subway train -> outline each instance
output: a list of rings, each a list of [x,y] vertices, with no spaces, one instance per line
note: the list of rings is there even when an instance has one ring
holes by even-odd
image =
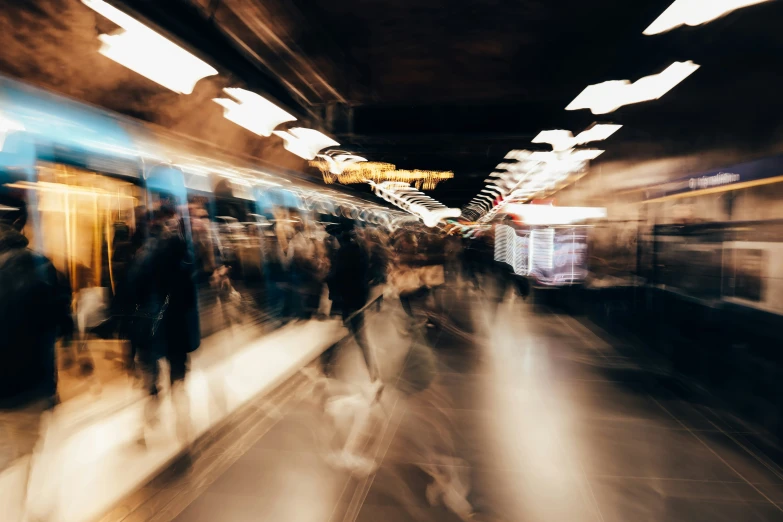
[[[173,198],[183,223],[197,265],[202,335],[211,335],[231,323],[219,298],[221,285],[214,282],[216,268],[221,267],[230,291],[226,294],[242,311],[243,318],[263,322],[271,309],[263,292],[261,258],[265,243],[277,241],[281,228],[295,220],[312,223],[333,221],[338,214],[376,226],[392,226],[401,213],[357,196],[313,183],[305,175],[258,161],[231,156],[206,144],[4,77],[0,76],[0,190],[25,200],[30,213],[25,232],[33,248],[48,256],[72,287],[77,324],[84,335],[109,321],[109,304],[120,283],[136,228],[143,225],[146,210],[154,208],[161,198]]]

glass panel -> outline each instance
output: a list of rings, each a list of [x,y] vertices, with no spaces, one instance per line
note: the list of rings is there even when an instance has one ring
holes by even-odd
[[[129,247],[130,239],[135,226],[135,210],[144,200],[144,190],[128,181],[109,177],[85,170],[59,164],[39,164],[38,182],[18,182],[9,186],[27,191],[29,197],[36,197],[41,236],[40,244],[44,254],[51,259],[57,269],[67,276],[75,293],[86,287],[107,287],[114,289],[117,278],[116,272],[124,262],[120,259]],[[32,240],[30,244],[36,244],[30,219],[26,233]]]

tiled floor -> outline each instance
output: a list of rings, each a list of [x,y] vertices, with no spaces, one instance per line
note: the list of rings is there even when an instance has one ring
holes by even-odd
[[[149,516],[150,520],[204,521],[403,522],[418,520],[451,522],[463,519],[441,502],[430,505],[424,492],[433,478],[422,470],[443,456],[437,471],[470,490],[467,497],[474,510],[471,520],[543,522],[783,521],[783,471],[753,444],[753,434],[741,423],[704,406],[683,400],[669,380],[656,378],[654,369],[627,359],[572,318],[536,311],[518,299],[508,300],[495,310],[482,294],[472,293],[446,300],[453,318],[451,328],[429,330],[439,358],[438,377],[431,389],[412,397],[386,390],[376,410],[365,452],[381,463],[378,471],[368,476],[356,476],[329,464],[335,435],[311,387],[302,384],[300,400],[278,406],[276,421],[258,420],[255,437],[237,450],[226,437],[222,470],[209,474],[198,460],[189,473],[204,479],[194,486],[180,476],[163,482],[180,493],[169,496],[166,516]],[[394,360],[402,341],[391,328],[393,311],[371,322],[372,339],[381,349],[381,362]],[[346,361],[357,355],[346,348]],[[123,520],[143,520],[132,514]]]
[[[185,442],[176,436],[175,417],[168,394],[164,392],[158,423],[147,429],[141,439],[145,400],[141,391],[125,378],[109,382],[98,394],[82,394],[58,406],[45,423],[43,445],[32,460],[24,457],[0,473],[0,521],[16,522],[21,519],[21,502],[25,475],[32,465],[33,475],[28,491],[33,514],[47,520],[62,522],[94,520],[111,509],[108,520],[130,514],[129,520],[147,520],[152,514],[149,503],[138,510],[140,501],[133,505],[135,492],[162,470],[185,448]],[[244,409],[251,399],[269,392],[284,383],[346,333],[338,321],[314,322],[292,325],[259,338],[228,332],[223,337],[211,338],[191,357],[191,370],[186,389],[190,409],[191,441],[209,433],[240,409],[246,417],[256,409],[264,419],[274,418],[274,408],[266,412],[264,400],[253,403],[249,410]],[[237,422],[227,425],[240,434],[249,427]]]

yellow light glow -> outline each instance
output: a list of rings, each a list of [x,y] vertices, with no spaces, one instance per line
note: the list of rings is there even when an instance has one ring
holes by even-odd
[[[84,4],[121,27],[124,31],[114,34],[103,34],[98,37],[103,44],[99,52],[105,56],[149,79],[175,92],[182,94],[191,94],[198,81],[205,77],[218,74],[217,70],[161,35],[130,16],[102,0],[81,0]]]
[[[97,197],[104,197],[122,199],[135,200],[136,198],[132,196],[116,194],[96,188],[87,188],[40,181],[36,182],[20,181],[21,182],[10,183],[5,185],[6,187],[27,190],[34,190],[43,192],[62,193],[72,195],[77,195]]]
[[[769,1],[770,0],[677,0],[662,13],[642,34],[649,35],[656,35],[673,29],[682,25],[695,26],[705,24],[715,20],[735,10]]]
[[[420,190],[433,190],[439,182],[454,178],[453,172],[447,171],[407,170],[398,170],[395,165],[389,163],[364,161],[344,165],[342,174],[336,175],[331,172],[329,163],[323,160],[314,160],[310,164],[322,171],[325,183],[357,184],[371,181],[378,183],[390,181],[412,185]]]

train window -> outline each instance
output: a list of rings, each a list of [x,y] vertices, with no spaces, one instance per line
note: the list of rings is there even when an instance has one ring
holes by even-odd
[[[51,259],[57,269],[67,276],[75,293],[86,287],[114,287],[117,276],[118,262],[123,265],[121,258],[129,248],[132,232],[135,228],[135,209],[143,202],[144,194],[142,189],[130,182],[106,176],[82,169],[58,164],[41,163],[38,169],[38,182],[15,184],[27,192],[29,198],[34,192],[36,199],[38,229],[34,230],[33,219],[28,220],[27,234],[32,244],[42,249],[44,254]],[[34,236],[40,232],[40,239]]]

